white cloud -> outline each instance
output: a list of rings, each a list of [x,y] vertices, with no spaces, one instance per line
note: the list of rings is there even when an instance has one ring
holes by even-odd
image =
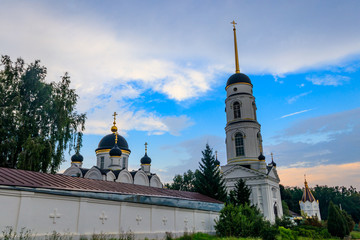
[[[295,115],[307,112],[312,110],[314,109],[306,109],[308,110],[304,110],[296,112],[281,116],[280,118],[285,118]]]
[[[350,78],[346,76],[336,75],[330,75],[328,74],[322,77],[314,76],[310,77],[306,77],[306,80],[310,81],[315,85],[333,86],[337,86],[342,85],[347,82],[350,81]]]
[[[313,92],[311,91],[307,92],[305,92],[290,98],[289,100],[288,98],[288,103],[291,104],[298,100],[298,99],[307,95]]]

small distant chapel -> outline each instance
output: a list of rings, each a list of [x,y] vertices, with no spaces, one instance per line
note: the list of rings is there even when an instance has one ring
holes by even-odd
[[[321,220],[321,218],[319,206],[319,202],[320,201],[316,200],[311,191],[305,178],[305,183],[304,181],[305,186],[302,198],[299,202],[301,212],[305,214],[309,217],[317,217],[320,222]]]
[[[235,184],[240,178],[246,181],[247,186],[251,188],[251,195],[250,197],[251,203],[257,206],[268,220],[274,222],[277,217],[282,217],[283,214],[281,200],[279,184],[280,180],[276,170],[276,164],[273,160],[267,165],[263,153],[261,130],[259,122],[257,120],[255,99],[253,95],[253,86],[251,80],[247,75],[240,73],[237,47],[235,22],[233,21],[234,42],[235,54],[235,62],[236,70],[235,74],[231,75],[227,81],[226,88],[227,97],[225,101],[225,107],[227,123],[225,128],[226,138],[227,164],[221,167],[222,173],[225,179],[228,191],[232,190]]]

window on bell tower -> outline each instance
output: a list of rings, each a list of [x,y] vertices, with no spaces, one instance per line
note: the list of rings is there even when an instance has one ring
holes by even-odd
[[[257,120],[256,111],[256,106],[255,102],[252,102],[253,109],[254,119]]]
[[[241,118],[240,105],[240,103],[239,102],[235,102],[233,105],[234,115],[234,119],[239,118]]]
[[[236,156],[242,156],[246,155],[244,153],[244,138],[242,134],[240,133],[236,133],[235,138],[235,144]]]
[[[100,162],[100,168],[103,169],[104,169],[104,157],[101,157]]]

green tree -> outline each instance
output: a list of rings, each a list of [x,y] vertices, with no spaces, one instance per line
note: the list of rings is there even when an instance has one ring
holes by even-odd
[[[40,65],[40,61],[37,60],[33,63],[26,65],[24,61],[19,58],[16,62],[12,62],[9,56],[2,56],[1,60],[0,79],[0,167],[18,168],[28,170],[55,173],[63,160],[63,156],[65,149],[71,151],[74,145],[78,145],[77,151],[81,147],[82,137],[86,116],[85,114],[78,114],[75,109],[78,98],[74,89],[70,89],[70,77],[66,72],[59,83],[46,83],[45,79],[47,72],[46,68]]]
[[[211,149],[207,143],[205,149],[202,153],[203,156],[199,165],[199,170],[195,172],[195,177],[196,179],[194,183],[195,191],[216,199],[225,202],[227,197],[227,195],[224,178],[223,179],[219,169],[215,163],[215,157]]]
[[[183,173],[183,175],[177,174],[173,179],[173,183],[169,184],[166,184],[166,187],[169,189],[185,191],[191,191],[191,192],[195,191],[194,187],[195,177],[195,173],[190,170],[187,170],[189,171]]]
[[[264,219],[260,211],[254,207],[247,204],[236,206],[231,204],[227,204],[220,212],[219,218],[216,222],[215,228],[218,235],[222,237],[261,237],[264,239],[275,239],[276,233],[277,235],[277,230],[275,226],[271,226],[269,222]]]
[[[330,201],[329,205],[328,214],[329,212],[327,226],[328,227],[328,231],[331,235],[336,236],[342,238],[349,234],[349,228],[347,223],[339,208]]]
[[[247,185],[246,187],[246,183],[243,179],[239,179],[235,184],[235,185],[234,189],[230,191],[229,196],[229,202],[235,206],[246,204],[250,205],[250,198],[251,190]]]

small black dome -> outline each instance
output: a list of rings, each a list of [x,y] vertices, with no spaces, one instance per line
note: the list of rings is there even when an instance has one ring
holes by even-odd
[[[218,166],[220,166],[220,164],[219,160],[216,159],[215,161],[215,165]]]
[[[122,152],[120,148],[116,145],[114,145],[114,147],[110,150],[109,155],[112,156],[116,156],[118,157],[122,155]]]
[[[79,153],[74,154],[71,158],[71,161],[74,162],[83,162],[83,156]]]
[[[141,161],[141,164],[150,164],[151,162],[151,158],[149,157],[148,156],[146,152],[143,158],[142,156],[140,163]]]
[[[265,156],[261,153],[258,158],[260,160],[265,160]]]
[[[275,167],[276,167],[276,163],[272,160],[271,164]]]
[[[108,134],[102,138],[98,145],[98,147],[95,151],[101,150],[104,149],[112,149],[115,144],[115,134]],[[131,152],[128,147],[128,144],[124,137],[118,134],[117,136],[118,140],[117,143],[118,147],[122,150],[125,150]]]
[[[236,73],[229,77],[229,78],[227,82],[226,88],[227,87],[230,85],[237,83],[245,83],[252,84],[250,78],[246,75],[242,73]]]

